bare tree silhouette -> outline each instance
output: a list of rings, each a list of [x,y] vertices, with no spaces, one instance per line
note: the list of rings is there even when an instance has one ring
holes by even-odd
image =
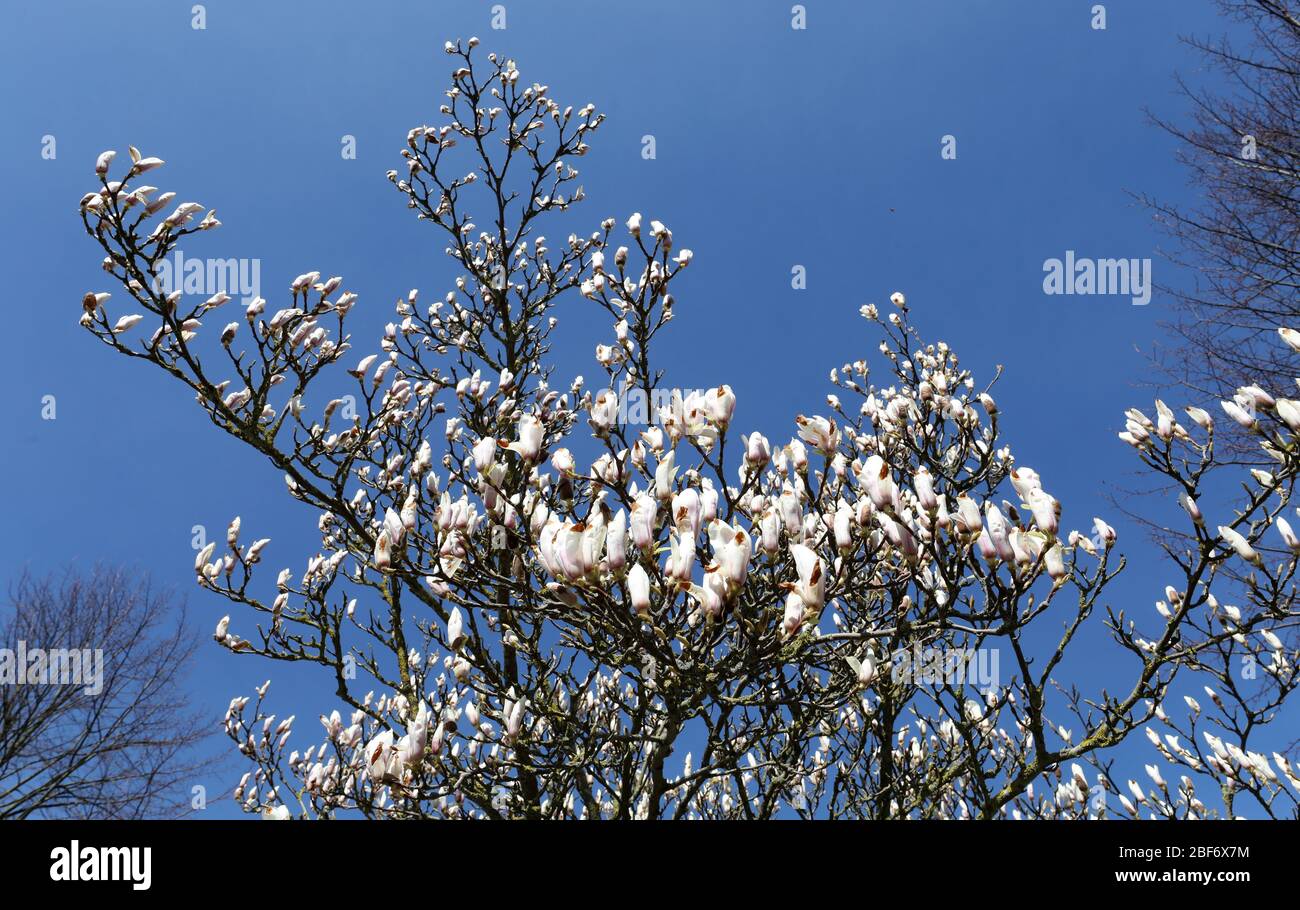
[[[11,586],[9,610],[0,615],[0,644],[11,667],[0,688],[0,819],[43,817],[136,818],[186,814],[190,807],[190,784],[209,762],[200,754],[207,725],[187,701],[179,681],[196,643],[170,593],[125,570],[97,566],[85,573],[70,569],[61,576],[37,577],[25,573]],[[42,652],[41,670],[32,655]]]

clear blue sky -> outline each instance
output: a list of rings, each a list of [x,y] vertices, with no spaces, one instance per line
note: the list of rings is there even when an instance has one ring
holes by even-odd
[[[300,570],[316,544],[313,514],[284,496],[281,476],[207,423],[187,391],[158,372],[109,354],[76,326],[84,291],[109,289],[75,213],[99,150],[135,146],[168,162],[152,181],[215,208],[226,226],[205,240],[204,255],[261,258],[263,293],[275,307],[292,276],[315,268],[362,294],[353,335],[376,337],[397,296],[413,286],[440,295],[452,278],[439,236],[412,218],[386,180],[410,127],[434,120],[448,70],[443,40],[476,35],[576,107],[590,100],[609,115],[582,167],[588,201],[577,210],[584,225],[637,210],[664,221],[697,257],[678,287],[678,317],[662,348],[673,385],[698,388],[729,381],[740,400],[735,424],[786,440],[793,415],[822,405],[827,369],[875,349],[857,307],[904,289],[926,335],[950,342],[982,378],[1001,362],[1005,437],[1064,504],[1067,527],[1087,527],[1094,513],[1112,517],[1127,553],[1150,556],[1149,545],[1104,502],[1107,483],[1122,482],[1136,462],[1116,437],[1124,407],[1150,401],[1145,357],[1170,309],[1162,295],[1140,308],[1119,297],[1049,297],[1042,294],[1043,261],[1073,248],[1080,256],[1154,258],[1158,277],[1173,277],[1156,250],[1162,239],[1127,190],[1190,199],[1168,138],[1144,121],[1143,106],[1176,116],[1175,68],[1199,79],[1196,60],[1177,37],[1224,29],[1203,0],[1112,0],[1105,32],[1090,29],[1091,1],[1047,0],[807,2],[808,29],[791,30],[789,1],[507,2],[507,29],[494,32],[487,0],[414,2],[208,2],[206,30],[191,29],[191,2],[47,2],[9,5],[0,71],[6,124],[1,145],[5,357],[0,360],[5,498],[0,574],[101,560],[137,566],[183,591],[205,635],[227,606],[193,587],[191,526],[202,523],[215,535],[238,513],[249,535],[273,537],[267,562]],[[300,672],[203,647],[189,683],[216,721],[230,698],[273,676],[282,716],[296,710],[305,734],[321,708]],[[592,334],[576,296],[561,313],[572,332],[560,350],[563,375],[593,374]],[[1110,600],[1148,611],[1167,579],[1138,558]],[[41,396],[57,396],[57,420],[41,420]],[[807,267],[807,290],[790,289],[793,265]],[[958,159],[940,158],[942,136],[956,136]],[[340,157],[342,136],[356,136],[357,160]],[[656,137],[657,159],[641,158],[643,135]],[[45,134],[57,138],[57,158],[40,157]],[[234,784],[230,772],[208,782],[213,794]]]

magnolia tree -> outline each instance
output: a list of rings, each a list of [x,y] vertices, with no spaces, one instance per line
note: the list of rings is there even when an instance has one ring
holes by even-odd
[[[117,353],[152,364],[189,388],[214,425],[262,454],[284,475],[288,494],[318,511],[319,548],[302,569],[261,569],[272,550],[233,521],[220,551],[210,543],[194,561],[198,584],[238,606],[216,625],[215,641],[236,654],[319,664],[326,684],[318,734],[295,742],[294,719],[271,714],[267,686],[230,702],[224,729],[252,766],[234,792],[246,810],[266,815],[471,818],[1066,817],[1295,813],[1299,783],[1284,754],[1251,750],[1297,682],[1285,639],[1295,623],[1296,538],[1284,516],[1300,465],[1300,405],[1250,386],[1225,406],[1230,432],[1252,433],[1277,466],[1248,480],[1241,503],[1204,516],[1196,503],[1216,473],[1212,416],[1192,407],[1185,422],[1159,401],[1153,419],[1131,410],[1126,438],[1146,465],[1179,487],[1191,530],[1168,564],[1170,583],[1156,609],[1109,610],[1104,593],[1123,565],[1104,520],[1070,531],[1049,488],[1000,440],[997,405],[946,344],[921,341],[902,293],[860,312],[880,336],[879,357],[838,366],[820,415],[794,417],[788,442],[740,432],[730,386],[685,395],[666,386],[651,349],[674,315],[673,283],[693,259],[665,226],[637,215],[555,243],[541,234],[544,221],[583,200],[574,163],[604,119],[591,106],[568,108],[474,39],[445,46],[455,63],[440,125],[415,127],[389,180],[418,217],[443,234],[456,276],[442,297],[403,296],[377,344],[354,344],[345,324],[359,296],[316,270],[295,277],[279,307],[258,298],[237,314],[223,292],[199,301],[161,286],[159,264],[190,235],[220,226],[212,211],[142,183],[162,162],[134,151],[119,180],[109,151],[97,160],[98,188],[81,199],[81,219],[131,303],[118,309],[103,292],[85,295],[82,326]],[[548,356],[562,294],[608,316],[613,331],[595,351],[603,388],[556,381]],[[1100,622],[1109,631],[1119,688],[1089,693],[1057,678],[1081,629]],[[1147,783],[1112,781],[1109,751],[1141,726],[1184,779],[1166,781],[1154,763]],[[1174,681],[1209,673],[1214,689],[1198,703],[1162,708]],[[623,401],[663,401],[651,425],[631,425]],[[1001,673],[962,672],[969,656],[998,655]],[[1237,668],[1244,655],[1259,665],[1251,680]]]

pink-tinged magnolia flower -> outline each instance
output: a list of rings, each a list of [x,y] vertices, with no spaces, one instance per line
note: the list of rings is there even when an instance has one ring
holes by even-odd
[[[718,493],[705,478],[704,486],[699,495],[700,501],[700,526],[705,526],[717,517]]]
[[[429,738],[428,749],[429,753],[433,755],[437,755],[441,752],[445,738],[447,726],[440,723],[436,725],[433,735]],[[465,666],[466,661],[458,661],[456,665],[459,668]],[[456,679],[463,681],[465,677],[458,671]]]
[[[952,520],[949,514],[945,496],[939,495],[937,501],[938,506],[934,521],[937,526],[943,531],[947,531],[952,524]]]
[[[1251,545],[1244,536],[1231,527],[1225,526],[1219,526],[1218,531],[1222,539],[1229,544],[1239,557],[1256,566],[1262,565],[1263,560],[1258,553]]]
[[[428,715],[426,703],[420,702],[419,713],[416,718],[410,725],[407,732],[396,744],[395,749],[400,761],[405,767],[413,770],[417,769],[423,761],[428,744]]]
[[[1251,384],[1239,388],[1234,398],[1252,410],[1271,410],[1275,405],[1275,399],[1256,384]]]
[[[112,330],[113,334],[119,334],[128,330],[140,322],[144,317],[139,314],[132,314],[120,317],[116,322]]]
[[[394,746],[394,735],[392,730],[384,730],[368,743],[365,750],[368,774],[376,781],[399,776],[401,771],[401,760]]]
[[[543,428],[541,422],[531,414],[525,414],[520,417],[518,428],[518,440],[509,444],[506,448],[517,453],[525,463],[532,464],[539,460],[543,439]]]
[[[538,534],[537,550],[539,558],[549,574],[558,581],[566,577],[558,556],[556,544],[556,538],[563,525],[561,521],[552,517],[544,526]]]
[[[485,436],[476,443],[472,450],[473,459],[476,470],[481,474],[487,473],[493,464],[498,446],[496,440],[490,436]]]
[[[877,669],[877,661],[872,653],[869,651],[859,660],[857,668],[857,679],[860,686],[864,688],[869,687],[875,678]]]
[[[598,570],[607,538],[608,527],[602,522],[598,523],[591,521],[573,526],[570,533],[579,536],[579,564],[582,578]]]
[[[1106,547],[1111,546],[1117,539],[1117,531],[1100,518],[1094,518],[1094,528],[1098,536]]]
[[[1278,415],[1292,432],[1300,431],[1300,402],[1284,399],[1278,399],[1275,404],[1276,410]]]
[[[1287,327],[1279,327],[1278,332],[1283,341],[1295,352],[1300,353],[1300,332]]]
[[[617,421],[618,411],[618,396],[610,390],[603,390],[596,397],[592,404],[590,421],[598,437],[606,437]]]
[[[1060,504],[1055,498],[1040,489],[1035,489],[1030,491],[1026,502],[1034,518],[1034,523],[1038,529],[1051,536],[1055,536],[1059,527]]]
[[[133,169],[137,174],[142,174],[161,166],[165,163],[162,159],[155,157],[144,157],[135,162]]]
[[[363,379],[366,375],[370,368],[378,357],[378,354],[371,354],[362,359],[354,369],[348,371],[351,375],[358,379]]]
[[[95,166],[95,173],[101,176],[107,174],[112,161],[115,158],[116,152],[112,150],[108,150],[101,153],[97,158]]]
[[[983,529],[979,506],[972,498],[965,494],[961,494],[957,499],[958,508],[956,523],[958,531],[964,535],[971,537],[980,534]]]
[[[1008,532],[1008,542],[1012,550],[1014,562],[1019,566],[1026,566],[1032,564],[1036,559],[1037,553],[1041,546],[1041,541],[1022,532],[1018,527],[1012,526]]]
[[[551,460],[551,465],[562,475],[571,476],[575,473],[576,463],[569,449],[565,448],[560,448],[553,453]]]
[[[990,501],[985,503],[985,512],[988,530],[988,536],[994,547],[998,557],[1005,562],[1013,562],[1016,556],[1010,544],[1006,520],[996,505]]]
[[[721,520],[714,520],[709,525],[708,536],[715,555],[716,564],[731,590],[735,590],[743,586],[752,552],[752,543],[747,533],[738,526],[733,526]]]
[[[727,582],[715,565],[705,569],[702,587],[692,587],[692,593],[699,603],[705,615],[714,620],[720,617],[728,596]]]
[[[392,562],[392,542],[387,529],[383,529],[376,538],[373,558],[376,568],[381,571],[385,571],[391,568]]]
[[[655,536],[655,529],[658,507],[658,502],[652,497],[642,493],[634,500],[631,508],[630,529],[634,544],[643,551],[652,547]]]
[[[560,580],[576,581],[584,577],[582,537],[583,528],[557,522],[553,536],[554,542],[553,554],[560,571],[559,576]]]
[[[779,550],[779,537],[781,529],[781,518],[777,511],[769,507],[759,517],[760,547],[767,555],[775,555]]]
[[[606,539],[606,560],[608,570],[616,574],[620,572],[626,564],[627,514],[624,510],[620,509],[609,523]]]
[[[828,456],[834,454],[839,445],[839,430],[835,421],[819,416],[807,417],[799,414],[796,418],[799,437],[821,453]]]
[[[633,609],[637,614],[645,617],[649,617],[650,601],[650,578],[640,563],[636,563],[628,573],[627,580],[627,589]]]
[[[296,276],[291,285],[291,291],[295,293],[300,292],[304,292],[319,279],[320,275],[319,271],[314,271]]]
[[[821,558],[810,548],[802,544],[791,544],[790,551],[796,566],[798,581],[793,590],[797,593],[809,611],[815,613],[820,612],[825,602],[825,575]]]
[[[933,477],[923,465],[916,472],[913,479],[913,485],[917,500],[922,509],[928,512],[934,512],[938,506],[938,500],[934,490]]]
[[[701,525],[701,506],[699,493],[693,488],[689,487],[673,495],[671,503],[671,515],[674,526],[683,533],[689,532],[692,537],[698,535]]]
[[[873,455],[866,460],[860,476],[875,509],[880,511],[892,513],[898,508],[898,491],[889,464],[878,455]]]
[[[1156,429],[1157,435],[1161,440],[1168,441],[1173,438],[1178,427],[1174,419],[1172,412],[1162,400],[1156,399],[1157,416]]]
[[[1049,577],[1056,581],[1064,579],[1068,573],[1064,561],[1062,547],[1057,543],[1053,543],[1047,550],[1045,558],[1045,566]]]
[[[688,533],[674,532],[670,539],[670,553],[666,568],[666,574],[680,585],[684,586],[690,584],[695,558],[695,538]]]
[[[324,714],[320,715],[320,720],[326,731],[329,741],[336,741],[343,729],[341,716],[336,708],[327,718]]]
[[[1254,430],[1257,426],[1257,418],[1252,414],[1243,409],[1236,401],[1222,401],[1221,405],[1224,411],[1237,423],[1244,428]]]
[[[724,385],[720,387],[709,389],[705,396],[705,406],[707,415],[715,424],[724,429],[728,426],[734,412],[736,401],[734,393],[729,385]]]
[[[1300,538],[1297,537],[1288,521],[1285,518],[1277,517],[1276,524],[1278,531],[1287,547],[1294,552],[1300,552]]]
[[[218,308],[223,305],[232,298],[224,292],[219,292],[212,295],[201,305],[200,309],[204,311]]]
[[[230,621],[229,614],[221,618],[218,623],[214,632],[214,639],[219,642],[223,641],[227,638]]]
[[[516,739],[520,733],[522,728],[522,723],[526,706],[526,699],[521,698],[511,706],[506,718],[506,736],[508,741],[512,741]]]
[[[832,528],[837,548],[842,551],[850,549],[853,544],[852,534],[853,512],[847,504],[841,501],[837,507],[832,520]]]
[[[210,542],[200,550],[196,557],[194,565],[196,573],[202,574],[205,566],[215,551],[216,543]]]
[[[781,456],[796,473],[804,474],[808,465],[807,451],[802,441],[793,438],[781,451]],[[787,467],[779,459],[776,466],[785,474]]]
[[[802,512],[798,495],[787,483],[777,500],[781,515],[781,522],[793,540],[799,540],[802,536]]]
[[[1144,765],[1146,772],[1156,786],[1164,790],[1166,785],[1156,765]]]
[[[1208,432],[1212,431],[1213,427],[1213,421],[1211,415],[1203,409],[1189,406],[1185,408],[1185,411],[1193,421],[1202,429]]]
[[[915,536],[906,524],[893,518],[885,513],[876,513],[876,519],[886,537],[894,548],[900,552],[909,563],[915,562],[919,554],[919,550]]]
[[[704,395],[697,391],[690,392],[683,400],[680,389],[673,389],[669,404],[659,409],[660,420],[674,441],[684,437],[691,438],[701,449],[709,451],[719,435],[719,429],[709,422]]]
[[[1204,517],[1195,499],[1183,491],[1178,498],[1179,503],[1189,516],[1198,526],[1204,524]]]
[[[1022,501],[1027,501],[1034,491],[1041,491],[1042,487],[1040,478],[1037,472],[1027,467],[1013,468],[1009,475],[1010,482]]]
[[[447,646],[453,650],[458,650],[466,639],[463,616],[458,606],[453,606],[447,622]]]
[[[796,634],[803,622],[805,611],[804,601],[797,593],[792,592],[787,595],[782,624],[782,640],[788,639]]]
[[[383,520],[383,526],[388,535],[390,540],[395,547],[401,543],[404,538],[406,527],[400,515],[391,508],[386,508]]]
[[[766,466],[771,460],[771,453],[769,441],[761,434],[756,432],[742,438],[745,445],[745,462],[751,469],[760,470]]]
[[[196,213],[203,210],[203,205],[192,202],[186,202],[179,205],[164,221],[164,226],[169,228],[178,227],[188,223]]]
[[[670,451],[665,457],[660,460],[656,468],[655,477],[655,497],[661,501],[669,499],[673,496],[673,485],[677,470],[674,464],[676,452]]]

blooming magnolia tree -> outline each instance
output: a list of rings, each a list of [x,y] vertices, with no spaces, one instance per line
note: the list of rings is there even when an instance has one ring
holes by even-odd
[[[605,219],[593,233],[551,242],[540,233],[546,218],[583,200],[573,164],[604,119],[590,105],[574,110],[473,40],[445,47],[457,64],[439,125],[413,128],[391,182],[417,216],[443,234],[457,274],[451,289],[431,303],[411,290],[376,346],[355,346],[344,325],[359,296],[313,270],[294,279],[280,308],[259,299],[224,321],[225,293],[199,301],[159,287],[158,264],[188,236],[220,225],[212,213],[139,181],[162,162],[134,151],[122,180],[111,179],[113,152],[99,156],[99,188],[81,200],[82,220],[132,303],[115,313],[106,294],[86,294],[82,325],[113,351],[154,365],[189,387],[215,426],[263,454],[284,476],[289,494],[319,511],[319,549],[302,570],[259,571],[271,549],[232,521],[222,550],[210,543],[194,562],[198,584],[239,606],[216,625],[216,642],[240,655],[318,664],[329,687],[319,732],[293,750],[293,718],[276,721],[264,688],[230,702],[224,729],[253,766],[234,792],[247,810],[274,817],[360,814],[370,817],[994,817],[1241,813],[1244,793],[1258,811],[1294,815],[1298,782],[1285,758],[1249,748],[1297,682],[1282,639],[1295,623],[1296,538],[1283,518],[1300,464],[1300,406],[1249,387],[1226,411],[1277,460],[1275,472],[1255,475],[1237,509],[1204,518],[1195,502],[1215,469],[1211,416],[1193,408],[1186,427],[1160,402],[1154,421],[1132,410],[1126,435],[1145,464],[1178,485],[1193,523],[1158,611],[1108,611],[1103,593],[1121,568],[1112,528],[1098,518],[1082,533],[1061,525],[1061,505],[999,439],[999,409],[947,345],[921,342],[900,293],[887,316],[866,305],[861,314],[881,333],[880,362],[840,365],[821,416],[797,416],[787,443],[737,432],[736,399],[728,385],[686,396],[665,386],[651,349],[674,315],[673,285],[693,257],[659,221]],[[557,384],[548,356],[557,299],[568,293],[607,313],[613,333],[596,351],[605,388]],[[1214,784],[1199,798],[1193,782],[1113,785],[1106,752],[1146,724],[1165,759]],[[1067,650],[1090,621],[1110,629],[1123,687],[1089,694],[1056,679]],[[1010,671],[984,683],[906,672],[899,656],[922,646],[938,654],[999,652]],[[1161,706],[1177,676],[1215,674],[1218,691],[1175,721]],[[620,400],[668,400],[651,426],[629,426]],[[1259,681],[1245,687],[1233,665],[1243,653],[1259,660]]]

